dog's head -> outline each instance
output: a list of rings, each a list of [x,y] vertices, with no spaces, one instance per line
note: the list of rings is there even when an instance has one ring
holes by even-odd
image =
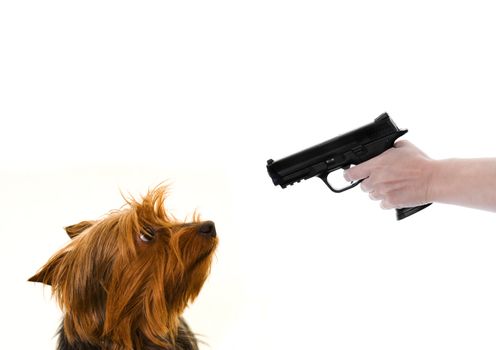
[[[164,207],[165,187],[157,187],[140,200],[129,200],[123,209],[111,212],[101,220],[85,221],[65,228],[72,240],[67,246],[56,253],[50,259],[30,281],[51,285],[53,293],[65,313],[64,329],[69,342],[82,341],[100,344],[104,339],[132,349],[136,336],[145,337],[159,346],[164,344],[166,338],[174,339],[180,315],[189,302],[196,298],[209,273],[212,257],[218,241],[214,224],[210,221],[203,221],[195,214],[192,222],[180,222],[167,213]]]

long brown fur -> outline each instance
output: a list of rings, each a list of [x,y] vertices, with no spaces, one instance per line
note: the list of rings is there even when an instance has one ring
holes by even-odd
[[[210,271],[212,257],[218,241],[213,227],[213,233],[203,234],[205,225],[196,213],[191,223],[180,222],[166,212],[164,205],[166,190],[163,186],[150,191],[140,202],[131,198],[121,210],[112,211],[102,219],[82,222],[66,228],[67,233],[72,239],[70,243],[52,256],[49,260],[29,281],[45,283],[52,286],[52,292],[64,313],[62,328],[65,338],[69,344],[90,344],[97,349],[174,349],[180,331],[181,315],[188,303],[196,298]]]

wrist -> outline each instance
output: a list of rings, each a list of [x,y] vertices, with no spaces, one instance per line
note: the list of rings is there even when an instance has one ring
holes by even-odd
[[[453,177],[454,173],[459,175],[460,172],[457,165],[459,161],[458,159],[446,159],[442,160],[433,160],[431,166],[431,176],[428,187],[429,189],[429,202],[438,202],[449,203],[451,200],[453,189],[456,188],[456,181]]]
[[[443,186],[446,182],[442,180],[446,176],[442,173],[445,173],[447,165],[448,165],[446,160],[435,160],[429,159],[426,174],[427,181],[426,190],[426,201],[430,203],[433,202],[440,202],[444,191]]]

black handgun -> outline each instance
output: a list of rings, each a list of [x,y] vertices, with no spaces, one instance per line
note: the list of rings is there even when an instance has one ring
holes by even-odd
[[[383,113],[371,123],[352,131],[276,161],[269,159],[267,163],[267,170],[274,184],[285,188],[289,185],[317,176],[334,192],[340,193],[356,186],[363,180],[353,182],[347,187],[340,189],[333,188],[328,181],[328,176],[331,172],[341,169],[347,169],[352,165],[357,165],[379,155],[393,146],[396,139],[405,134],[408,130],[400,130],[387,113]],[[397,220],[401,220],[433,204],[429,203],[420,206],[396,209]]]

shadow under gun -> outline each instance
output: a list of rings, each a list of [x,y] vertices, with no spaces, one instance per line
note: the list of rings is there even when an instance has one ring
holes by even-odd
[[[352,131],[276,161],[269,159],[267,163],[267,170],[274,184],[285,188],[289,185],[317,176],[334,192],[339,193],[357,186],[362,180],[352,182],[346,187],[339,189],[334,188],[328,181],[329,174],[340,169],[347,169],[352,165],[357,165],[379,155],[388,149],[394,146],[395,140],[405,134],[409,130],[400,130],[387,113],[383,113],[371,123]],[[420,206],[396,209],[397,220],[401,220],[433,204],[429,203]]]

